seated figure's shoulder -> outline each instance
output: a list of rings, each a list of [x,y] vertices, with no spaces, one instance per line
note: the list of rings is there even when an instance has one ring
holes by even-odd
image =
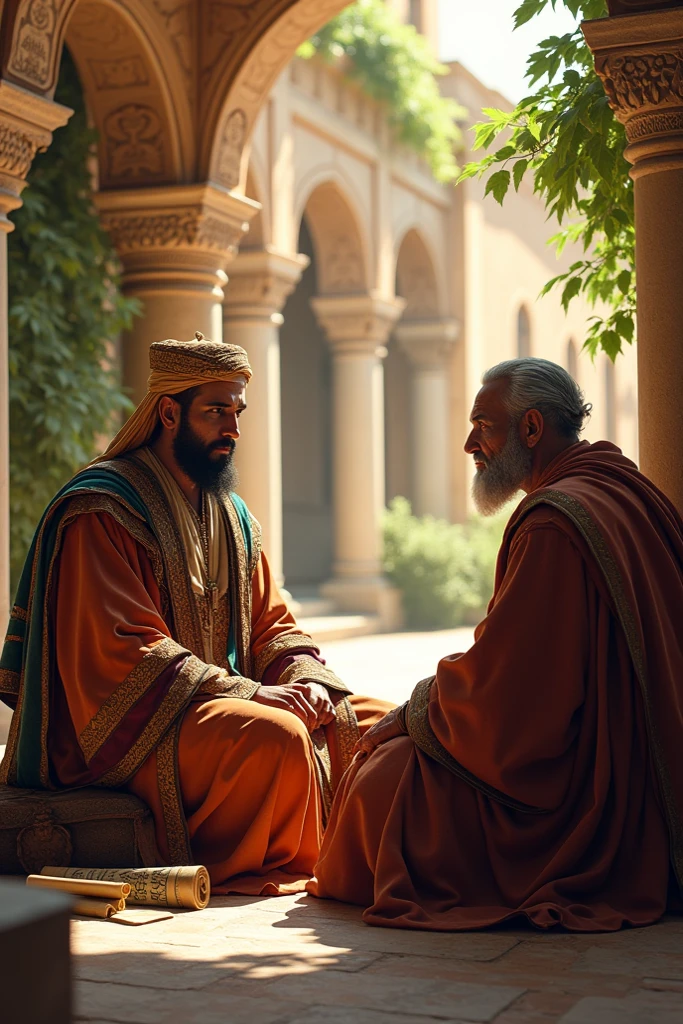
[[[137,543],[148,549],[157,545],[147,525],[133,512],[117,499],[105,494],[85,494],[75,496],[66,500],[61,521],[65,532],[73,540],[78,537],[81,544],[94,550],[100,547],[112,546],[122,549]]]

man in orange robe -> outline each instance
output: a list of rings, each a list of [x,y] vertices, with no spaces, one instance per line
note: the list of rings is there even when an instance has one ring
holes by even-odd
[[[657,921],[683,881],[683,649],[683,524],[672,504],[613,444],[578,441],[588,407],[573,379],[557,365],[535,358],[503,363],[486,374],[471,415],[472,429],[465,447],[477,464],[473,495],[482,513],[497,511],[519,488],[527,493],[508,524],[498,560],[493,598],[469,652],[444,657],[431,677],[418,684],[408,704],[392,712],[361,739],[358,754],[337,793],[311,892],[364,906],[368,924],[435,930],[472,929],[522,916],[543,929],[558,925],[577,931],[610,930]]]
[[[359,735],[392,707],[354,696],[325,664],[311,637],[301,633],[278,589],[260,545],[260,528],[234,490],[233,454],[251,371],[243,349],[207,341],[200,336],[194,342],[158,342],[151,345],[149,393],[101,458],[75,477],[52,502],[40,524],[22,579],[0,665],[0,694],[16,708],[2,771],[3,781],[29,787],[125,786],[145,800],[153,812],[161,858],[171,864],[204,863],[214,884],[226,891],[273,893],[303,888],[317,859],[325,813]]]

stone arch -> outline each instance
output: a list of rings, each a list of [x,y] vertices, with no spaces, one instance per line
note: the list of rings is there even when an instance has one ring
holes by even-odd
[[[223,45],[210,68],[207,83],[208,100],[203,148],[200,153],[200,169],[206,176],[228,188],[235,188],[246,181],[247,145],[260,110],[277,78],[292,58],[298,46],[346,6],[349,0],[234,0],[215,7],[227,7],[231,31],[223,35]]]
[[[50,98],[56,87],[62,48],[65,41],[77,66],[91,114],[99,133],[99,179],[103,189],[191,182],[194,173],[192,113],[189,100],[188,77],[193,71],[183,66],[182,56],[168,30],[165,0],[155,0],[154,5],[137,0],[37,0],[19,0],[12,28],[12,40],[5,65],[5,77]]]
[[[397,294],[406,300],[406,305],[403,315],[404,320],[434,319],[442,313],[442,304],[438,279],[435,270],[435,263],[427,243],[419,230],[412,226],[404,235],[397,250],[396,265],[396,276]]]
[[[319,294],[344,294],[366,292],[370,287],[368,269],[368,243],[360,228],[361,220],[347,191],[342,189],[337,181],[328,179],[312,187],[300,211],[297,222],[305,216],[311,235],[316,258],[318,287]]]

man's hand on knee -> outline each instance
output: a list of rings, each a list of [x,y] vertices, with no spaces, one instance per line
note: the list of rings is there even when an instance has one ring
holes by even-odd
[[[260,686],[252,699],[258,703],[288,711],[296,715],[306,726],[310,732],[321,725],[326,725],[334,719],[335,711],[326,688],[320,684],[300,682],[279,686]]]

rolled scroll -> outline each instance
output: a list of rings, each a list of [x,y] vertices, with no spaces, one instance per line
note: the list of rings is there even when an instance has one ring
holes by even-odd
[[[31,887],[46,888],[62,891],[78,896],[109,899],[116,902],[125,901],[130,896],[131,888],[128,883],[87,879],[57,877],[44,874],[38,875],[29,875],[26,880],[26,884]]]
[[[202,866],[191,866],[121,869],[95,868],[68,868],[49,866],[43,868],[41,874],[62,878],[107,881],[130,884],[131,894],[126,898],[127,905],[137,905],[191,909],[204,909],[208,904],[210,896],[210,881],[207,869]]]
[[[114,916],[120,908],[114,902],[100,899],[82,897],[75,900],[72,909],[72,913],[83,916],[102,918],[106,919]],[[125,901],[114,901],[123,903],[125,908]]]

